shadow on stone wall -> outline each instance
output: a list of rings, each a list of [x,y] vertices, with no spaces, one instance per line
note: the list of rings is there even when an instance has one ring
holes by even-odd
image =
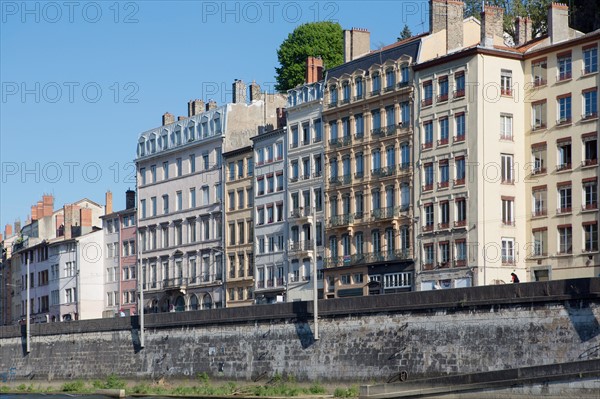
[[[565,305],[569,318],[581,341],[584,342],[591,340],[600,334],[600,324],[594,314],[588,303],[578,300],[566,301]],[[589,279],[585,279],[576,284],[569,280],[565,280],[564,292],[575,298],[590,294],[592,291]]]

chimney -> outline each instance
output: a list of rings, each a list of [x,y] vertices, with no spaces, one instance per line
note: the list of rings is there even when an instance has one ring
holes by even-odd
[[[168,112],[166,112],[162,117],[162,125],[164,126],[175,122],[175,118],[174,115],[173,115]]]
[[[128,189],[126,192],[126,209],[132,209],[136,207],[136,193],[134,190]]]
[[[353,28],[350,30],[344,30],[344,62],[348,62],[367,54],[370,52],[370,34],[367,29]]]
[[[305,83],[309,84],[317,82],[323,79],[323,61],[321,57],[316,57],[308,56],[306,62],[306,66]]]
[[[565,4],[552,2],[549,7],[548,12],[548,31],[551,43],[554,44],[568,39],[570,30],[568,22],[568,6]]]
[[[261,90],[260,85],[258,85],[254,80],[250,85],[250,102],[256,101],[261,99]]]
[[[429,28],[430,34],[434,34],[441,31],[446,29],[447,4],[445,0],[431,0],[430,5],[429,11],[430,29]]]
[[[3,240],[3,236],[0,232],[0,242],[4,241]]]
[[[73,213],[73,205],[64,205],[63,209],[64,215],[64,239],[68,240],[72,238]]]
[[[47,195],[43,195],[42,202],[43,200],[43,216],[51,216],[53,213],[54,199],[52,195],[51,195],[45,194]]]
[[[44,215],[44,208],[43,201],[39,200],[41,201],[38,201],[36,207],[37,205],[37,211],[38,219],[42,219]]]
[[[247,101],[247,93],[246,95],[247,89],[246,84],[241,80],[235,79],[234,83],[232,85],[233,93],[232,98],[233,96],[233,103],[246,103]]]
[[[286,124],[287,123],[286,118],[287,120],[286,115],[285,108],[279,108],[281,107],[277,108],[276,107],[277,123],[277,129],[279,129],[283,128]]]
[[[14,234],[20,235],[21,226],[21,222],[18,220],[19,221],[15,221],[14,226]]]
[[[91,227],[92,225],[92,209],[90,208],[83,208],[81,209],[80,210],[80,216],[81,226],[84,227]]]
[[[462,1],[452,0],[448,0],[447,3],[446,36],[446,49],[447,53],[463,48],[463,30],[464,8],[464,4]]]
[[[5,227],[4,232],[4,236],[7,238],[11,237],[13,235],[12,226],[11,224],[6,224]]]
[[[38,220],[37,207],[37,205],[32,205],[31,208],[31,220],[33,221]]]
[[[492,47],[496,44],[501,46],[504,42],[503,35],[504,34],[503,27],[503,16],[504,12],[503,8],[489,5],[485,5],[484,10],[481,14],[481,46],[486,47]]]
[[[211,101],[210,99],[206,105],[206,111],[209,111],[217,108],[217,104],[216,101],[215,101],[211,99]]]
[[[177,119],[179,121],[186,119],[188,117],[182,116],[178,116]]]
[[[517,16],[515,20],[515,30],[516,36],[515,45],[520,46],[526,43],[532,39],[532,24],[530,19],[526,17]]]
[[[113,213],[113,196],[111,191],[107,191],[105,195],[105,215],[108,215]]]
[[[198,99],[194,99],[196,100],[190,100],[188,103],[188,117],[194,116],[204,112],[205,108],[205,105],[203,101]]]
[[[64,214],[65,213],[61,214],[60,213],[55,216],[55,223],[56,233],[56,237],[59,237],[64,235]],[[62,224],[63,228],[61,230],[61,226]]]

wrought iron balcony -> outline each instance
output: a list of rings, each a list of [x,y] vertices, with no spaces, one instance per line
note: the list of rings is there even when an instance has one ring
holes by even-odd
[[[292,252],[298,252],[309,251],[313,250],[314,246],[313,241],[311,240],[306,240],[304,241],[297,241],[290,243],[289,250]]]
[[[350,255],[324,258],[324,268],[331,268],[347,266],[361,265],[365,264],[385,262],[406,260],[411,258],[409,249],[400,249],[394,250],[373,252]]]
[[[352,136],[350,135],[345,135],[347,136],[343,136],[337,139],[337,141],[335,144],[337,148],[342,147],[350,145],[352,142]]]
[[[354,215],[352,214],[345,214],[347,215],[342,215],[332,216],[329,220],[329,224],[331,227],[335,227],[347,225],[354,222]]]
[[[396,167],[395,165],[391,165],[389,166],[383,167],[375,169],[373,169],[371,173],[373,177],[385,177],[392,176],[396,174]]]
[[[377,209],[373,210],[371,213],[373,220],[380,220],[387,219],[399,216],[400,213],[402,209],[401,205],[396,207],[389,207]]]

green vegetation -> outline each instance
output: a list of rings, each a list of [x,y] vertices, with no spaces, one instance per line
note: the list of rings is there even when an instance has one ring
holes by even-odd
[[[354,385],[348,388],[336,388],[334,392],[334,397],[339,398],[351,398],[358,397],[359,392],[358,387],[359,386]]]
[[[324,69],[329,69],[343,63],[343,31],[340,23],[328,21],[301,24],[284,40],[277,51],[277,55],[280,67],[276,67],[276,84],[275,89],[281,93],[304,83],[307,56],[322,57]]]
[[[197,373],[195,381],[190,381],[191,385],[175,383],[171,384],[163,379],[153,382],[141,382],[128,386],[126,382],[115,375],[110,375],[103,380],[94,380],[87,382],[80,379],[66,382],[59,386],[51,386],[47,387],[22,384],[12,388],[8,385],[0,384],[0,392],[37,392],[41,393],[64,392],[72,394],[89,394],[101,389],[125,389],[127,395],[137,394],[144,395],[173,395],[202,397],[239,395],[244,396],[272,396],[291,397],[303,395],[328,395],[327,390],[317,382],[310,385],[302,385],[297,383],[294,375],[275,373],[265,385],[239,385],[233,382],[225,382],[213,385],[207,373]],[[340,391],[344,397],[357,396],[358,389],[352,388]]]

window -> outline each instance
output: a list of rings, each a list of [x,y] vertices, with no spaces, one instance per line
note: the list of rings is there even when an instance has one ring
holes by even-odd
[[[203,186],[202,189],[202,204],[205,206],[209,204],[210,199],[209,186]],[[220,198],[217,199],[220,200]],[[218,195],[220,195],[219,193]]]
[[[264,150],[263,148],[259,148],[258,150],[257,148],[257,163],[258,165],[262,165],[264,162]]]
[[[455,185],[464,185],[465,183],[466,170],[465,167],[465,158],[463,157],[458,157],[455,159],[456,177],[456,178],[454,182]]]
[[[189,239],[188,241],[192,243],[197,241],[196,226],[196,221],[195,219],[191,219],[188,221],[188,225]]]
[[[441,160],[439,164],[439,177],[440,181],[438,187],[439,188],[445,188],[449,186],[449,165],[448,160]]]
[[[583,186],[584,205],[583,210],[598,209],[597,198],[597,182],[595,178],[591,178],[591,181],[584,181]]]
[[[372,133],[373,135],[377,135],[381,133],[381,113],[379,109],[377,109],[371,111],[372,126]]]
[[[454,97],[456,98],[465,96],[465,75],[463,71],[462,71],[455,73],[455,88]]]
[[[434,176],[433,163],[429,163],[424,165],[425,186],[423,188],[424,191],[428,191],[433,189]]]
[[[207,170],[210,168],[209,163],[209,154],[207,153],[203,153],[202,158],[203,170]]]
[[[568,213],[572,213],[572,188],[569,182],[564,183],[558,183],[558,206],[557,213],[561,214]]]
[[[362,77],[357,77],[355,81],[355,99],[361,99],[363,96],[363,81]]]
[[[275,180],[273,174],[268,174],[267,177],[267,192],[270,193],[274,192],[275,190]]]
[[[334,106],[337,105],[338,101],[338,93],[337,86],[333,85],[334,86],[331,86],[329,90],[330,98],[330,106]]]
[[[222,184],[218,183],[216,184],[215,185],[215,201],[216,203],[220,203],[222,200],[222,194],[221,185]],[[208,191],[208,186],[207,188],[207,193]]]
[[[439,213],[440,219],[439,228],[444,229],[449,227],[450,217],[450,210],[449,201],[442,201],[444,202],[440,202],[439,209],[440,215]]]
[[[447,267],[449,266],[450,258],[450,245],[448,241],[444,241],[439,243],[439,252],[440,262],[439,266],[442,267]]]
[[[590,89],[592,90],[587,90],[583,92],[583,118],[586,119],[595,118],[598,116],[597,111],[598,110],[597,93],[596,89]]]
[[[423,148],[432,148],[433,146],[433,123],[434,122],[430,121],[429,122],[425,122],[423,125],[424,133],[424,141]]]
[[[502,210],[501,208],[502,216],[502,223],[505,225],[514,225],[514,198],[510,197],[503,197],[501,202]]]
[[[246,161],[247,165],[247,175],[250,176],[248,177],[253,176],[254,166],[254,161],[252,157],[248,157]]]
[[[381,239],[379,230],[373,230],[371,236],[371,240],[373,248],[373,252],[376,253],[381,252]]]
[[[181,222],[177,222],[179,223],[175,223],[175,245],[182,245],[183,243],[183,235],[182,226]]]
[[[229,177],[229,181],[233,181],[235,178],[235,164],[234,162],[230,162],[228,165]]]
[[[163,174],[163,180],[167,180],[169,177],[169,165],[168,161],[164,161],[162,166]]]
[[[404,129],[410,127],[411,122],[410,103],[405,101],[400,103],[400,109],[401,125]]]
[[[243,189],[237,191],[238,203],[238,209],[240,209],[244,208],[245,198],[245,193]]]
[[[501,182],[504,184],[514,184],[513,173],[513,155],[505,154],[501,154]]]
[[[506,96],[512,96],[512,71],[503,69],[502,71],[501,69],[501,95]]]
[[[448,92],[449,88],[448,81],[448,76],[444,76],[439,78],[438,83],[438,96],[437,101],[440,102],[447,101],[448,99]]]
[[[372,76],[372,95],[378,95],[381,89],[381,80],[380,75],[378,72],[374,72]]]
[[[389,91],[393,89],[395,85],[395,73],[393,69],[394,68],[390,68],[388,69],[387,69],[385,74],[386,78],[386,88],[385,86],[386,91]]]
[[[152,183],[156,183],[157,179],[156,176],[156,165],[151,165],[150,170],[151,177],[151,181]]]
[[[464,113],[460,113],[455,116],[456,133],[455,140],[456,141],[464,141],[466,132],[465,115]]]
[[[584,157],[583,166],[598,165],[598,156],[597,149],[598,151],[596,135],[592,137],[586,137],[583,142],[584,150]]]
[[[427,106],[432,104],[433,90],[432,81],[427,81],[423,83],[423,97],[422,106]]]
[[[190,173],[194,173],[196,171],[195,154],[191,154],[189,157]]]
[[[532,216],[535,217],[545,216],[547,213],[546,205],[547,199],[547,191],[546,186],[541,186],[539,187],[534,187],[532,190]]]
[[[253,193],[253,189],[251,186],[249,189],[248,187],[246,191],[247,197],[247,205],[249,208],[253,206],[253,201],[254,197]]]
[[[595,44],[592,48],[588,48],[583,50],[584,70],[584,74],[593,73],[598,71],[598,49]]]
[[[338,130],[337,121],[333,121],[329,123],[330,143],[330,144],[334,145],[337,144],[338,140]]]
[[[355,248],[356,254],[363,254],[364,248],[364,240],[363,233],[361,232],[357,232],[355,235]]]
[[[441,118],[439,122],[440,138],[438,144],[439,145],[444,145],[448,144],[449,136],[449,126],[448,119],[446,116],[445,118]]]
[[[234,245],[236,244],[235,239],[235,225],[234,223],[230,223],[228,227],[229,227],[229,245]]]
[[[557,80],[560,81],[571,79],[572,75],[571,53],[569,53],[558,55],[558,61],[557,59],[558,69],[558,75]]]
[[[546,245],[547,247],[547,227],[542,228],[534,229],[532,234],[533,238],[533,249],[532,256],[546,256],[547,254]]]
[[[425,219],[425,223],[424,230],[426,231],[430,231],[433,229],[434,221],[434,209],[433,204],[426,204],[424,207]]]
[[[230,191],[228,194],[229,210],[235,210],[235,193],[234,191]]]
[[[258,215],[257,217],[258,221],[258,225],[262,225],[266,222],[265,221],[264,207],[261,207],[257,209],[257,213]]]
[[[534,86],[542,86],[547,84],[547,63],[546,59],[542,59],[544,60],[540,60],[532,62],[532,78]]]
[[[177,177],[182,176],[182,160],[181,158],[177,158],[176,161],[176,175],[179,176]]]
[[[502,247],[501,251],[502,261],[503,264],[515,264],[515,247],[514,238],[502,238]]]
[[[571,157],[571,141],[565,141],[557,143],[557,150],[558,154],[557,163],[557,170],[559,171],[569,169],[571,169],[572,158]]]
[[[237,161],[237,177],[239,178],[243,178],[244,174],[244,160],[242,159]]]
[[[340,281],[341,285],[347,285],[351,284],[351,275],[349,274],[344,274],[340,276]]]
[[[408,170],[410,166],[410,153],[411,151],[410,146],[407,142],[403,142],[400,146],[400,154],[401,162],[400,166],[402,170]]]
[[[501,140],[513,140],[513,119],[512,115],[501,115],[500,118],[500,136]]]
[[[401,80],[400,84],[403,86],[408,85],[409,81],[409,72],[410,74],[409,67],[406,65],[402,65],[400,69],[401,79]]]
[[[157,214],[157,201],[156,197],[151,197],[151,216],[156,216]]]
[[[346,81],[342,84],[342,103],[348,103],[350,100],[350,88],[349,83],[350,82]]]
[[[139,173],[140,171],[140,175],[141,185],[145,185],[146,183],[146,169],[144,168],[140,168]]]
[[[425,244],[423,247],[424,250],[423,261],[425,267],[429,267],[433,266],[435,253],[434,255],[434,248],[433,244]]]
[[[562,96],[557,99],[558,107],[558,117],[557,124],[571,123],[571,94]]]
[[[321,119],[316,119],[313,124],[314,125],[315,133],[315,142],[321,142],[322,140],[322,123]]]
[[[167,226],[163,226],[164,227],[161,227],[162,246],[162,248],[168,248],[169,246],[169,241],[168,228]]]
[[[162,196],[163,206],[163,214],[168,214],[169,210],[169,197],[168,195],[164,195]]]
[[[314,156],[314,177],[320,177],[322,174],[322,158],[320,154]]]
[[[532,130],[537,130],[542,129],[546,127],[546,109],[547,105],[546,100],[541,101],[533,103],[532,106]]]
[[[177,191],[176,194],[176,211],[178,211],[182,210],[182,202],[183,204],[182,197],[182,193],[181,191]]]
[[[257,178],[257,195],[264,195],[265,191],[265,181],[263,176]]]
[[[584,236],[584,241],[585,245],[584,250],[586,252],[598,251],[598,226],[596,221],[591,222],[587,222],[583,224]]]
[[[532,145],[532,174],[541,174],[546,173],[546,144],[542,143],[541,145]]]
[[[283,211],[283,203],[278,203],[277,205],[276,203],[277,222],[279,222],[283,221],[283,216],[284,218]]]
[[[572,229],[571,225],[558,225],[559,250],[559,254],[572,254]]]
[[[258,241],[258,251],[256,251],[260,254],[264,254],[265,252],[265,239],[261,237]]]
[[[355,124],[355,134],[356,138],[362,138],[364,135],[364,122],[362,114],[358,114],[354,116]]]
[[[295,160],[291,162],[291,177],[292,181],[297,181],[299,177],[299,167],[298,160]]]
[[[196,192],[195,188],[190,188],[189,203],[189,207],[192,208],[192,209],[196,207]]]

